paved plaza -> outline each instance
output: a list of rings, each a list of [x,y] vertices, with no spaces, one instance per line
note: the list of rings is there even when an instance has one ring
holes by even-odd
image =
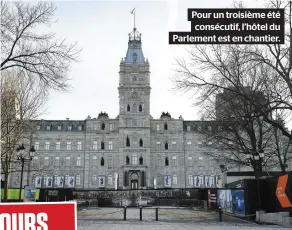
[[[263,229],[290,229],[272,225],[260,225],[226,215],[223,215],[223,222],[219,222],[218,214],[213,212],[198,211],[194,211],[186,209],[166,208],[160,208],[158,221],[156,221],[155,210],[154,208],[146,208],[142,210],[142,221],[140,221],[140,210],[137,208],[127,208],[127,219],[125,222],[122,208],[101,208],[97,209],[82,210],[78,212],[78,230],[97,230],[101,229],[105,230],[124,229],[142,230],[147,229],[168,229],[166,230],[174,229],[178,230],[183,229],[207,230],[218,229],[226,230],[241,229],[255,229],[259,230]]]

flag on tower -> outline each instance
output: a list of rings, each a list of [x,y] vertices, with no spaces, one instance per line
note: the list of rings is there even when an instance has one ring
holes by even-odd
[[[135,7],[131,12],[131,14],[135,15]]]

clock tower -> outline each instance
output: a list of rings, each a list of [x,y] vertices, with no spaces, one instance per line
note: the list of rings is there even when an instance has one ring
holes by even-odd
[[[119,80],[119,129],[121,145],[121,155],[123,159],[120,163],[123,169],[124,177],[124,187],[135,189],[148,186],[147,180],[148,176],[146,171],[147,165],[150,166],[150,82],[149,61],[143,57],[141,35],[135,27],[129,35],[128,47],[126,57],[122,59],[120,63]]]

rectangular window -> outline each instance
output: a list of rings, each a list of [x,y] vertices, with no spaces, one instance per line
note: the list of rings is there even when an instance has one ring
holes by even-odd
[[[191,127],[189,126],[187,126],[187,131],[190,131],[191,129]]]
[[[50,142],[46,142],[45,146],[45,150],[49,150],[50,144]]]
[[[60,166],[60,161],[59,157],[56,157],[55,160],[55,166]]]
[[[76,165],[79,166],[81,166],[81,157],[77,157]]]
[[[97,150],[97,141],[93,141],[93,150]]]
[[[203,160],[203,156],[202,158],[200,155],[199,160]]]
[[[111,174],[110,176],[109,174],[108,179],[108,185],[112,185],[113,180],[111,179],[113,179]]]
[[[97,130],[98,126],[97,124],[94,124],[94,130]]]
[[[40,130],[41,126],[38,125],[37,128],[37,130]]]
[[[58,126],[58,131],[62,130],[61,129],[61,126]]]
[[[56,149],[57,151],[60,150],[60,142],[56,142]]]
[[[176,142],[177,141],[172,141],[172,149],[175,150],[176,150],[177,147]]]
[[[160,127],[158,123],[157,125],[157,131],[161,130],[160,129]]]
[[[68,131],[71,131],[72,130],[72,126],[68,126]]]
[[[112,166],[113,163],[112,161],[112,157],[110,154],[108,157],[108,168],[112,168],[113,164]]]
[[[109,141],[109,150],[112,150],[113,149],[113,145],[112,141]]]
[[[66,166],[70,166],[70,157],[66,157]]]
[[[81,183],[81,179],[80,175],[76,175],[76,185],[80,185]]]
[[[146,127],[146,120],[143,120],[143,127]]]
[[[112,130],[113,130],[113,124],[110,124],[109,129]]]
[[[78,142],[77,145],[77,150],[82,150],[82,142]]]
[[[46,160],[44,162],[45,166],[49,166],[49,157],[45,157],[44,159]]]
[[[71,142],[67,142],[67,150],[71,150]]]
[[[39,150],[39,142],[35,142],[35,147],[34,145],[35,149],[35,150]]]
[[[97,165],[97,157],[96,156],[93,156],[92,160],[93,159],[92,163],[94,166]]]
[[[96,175],[92,175],[92,184],[95,185],[97,184],[97,176]]]
[[[137,156],[132,156],[132,163],[133,165],[137,165],[138,161],[137,160]]]
[[[176,128],[176,126],[174,122],[172,125],[172,129],[175,130]]]
[[[157,150],[160,150],[161,148],[161,143],[159,142],[157,142],[156,147],[157,145]]]
[[[193,185],[193,177],[194,176],[190,175],[188,177],[188,183],[189,185]]]
[[[49,124],[47,127],[47,131],[50,131],[51,130],[51,126]]]
[[[177,178],[177,176],[175,174],[173,177],[173,184],[176,185],[178,183]]]
[[[80,131],[82,131],[82,126],[79,126],[78,129]]]
[[[133,146],[137,146],[137,137],[132,137],[132,140]]]
[[[57,186],[59,185],[57,183],[58,175],[55,175],[54,178],[54,186],[58,187]]]
[[[177,166],[177,160],[176,156],[173,156],[173,166]]]
[[[156,165],[159,166],[161,165],[161,158],[159,154],[157,157]]]
[[[65,175],[65,180],[64,185],[68,185],[68,181],[69,175]]]

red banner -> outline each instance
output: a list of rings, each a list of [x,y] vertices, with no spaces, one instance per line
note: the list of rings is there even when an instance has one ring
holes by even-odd
[[[62,230],[60,229],[69,230],[77,230],[77,206],[75,202],[48,202],[46,203],[0,203],[0,230]]]

